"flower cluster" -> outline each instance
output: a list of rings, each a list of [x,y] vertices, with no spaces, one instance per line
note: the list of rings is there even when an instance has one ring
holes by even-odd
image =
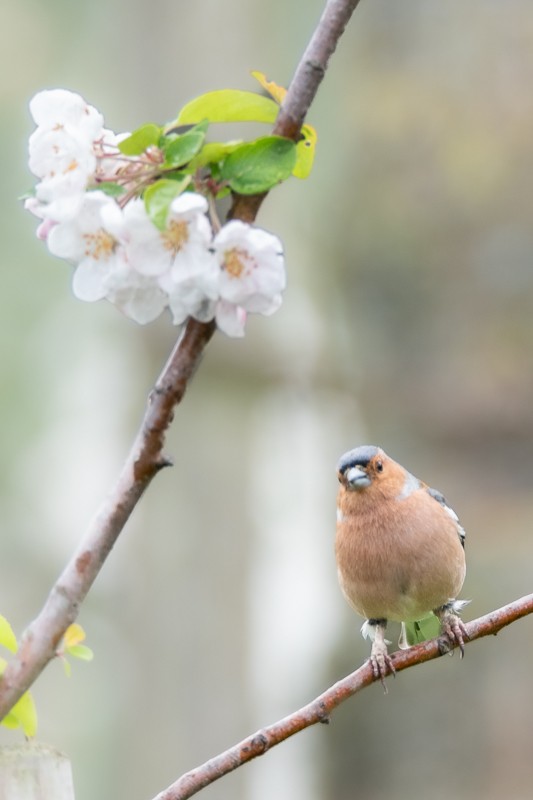
[[[217,327],[230,336],[243,336],[247,312],[271,314],[281,305],[281,292],[285,287],[285,271],[281,242],[274,235],[234,219],[214,233],[208,214],[208,202],[203,195],[187,189],[171,201],[163,224],[156,227],[141,196],[157,166],[157,154],[150,148],[138,159],[122,154],[118,146],[129,134],[116,134],[105,128],[102,115],[79,96],[63,89],[39,92],[30,102],[30,110],[37,127],[29,141],[29,167],[39,180],[34,195],[26,200],[25,207],[41,220],[36,234],[46,242],[50,253],[74,263],[73,292],[80,300],[93,301],[106,298],[128,316],[141,324],[151,322],[169,307],[175,324],[181,324],[190,316],[202,321],[216,320]],[[106,183],[118,180],[125,190],[116,197],[105,192]]]

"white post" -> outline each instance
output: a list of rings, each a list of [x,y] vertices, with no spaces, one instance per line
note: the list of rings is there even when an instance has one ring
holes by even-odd
[[[64,755],[47,745],[31,742],[19,745],[0,747],[0,800],[75,800],[71,768],[69,760]]]

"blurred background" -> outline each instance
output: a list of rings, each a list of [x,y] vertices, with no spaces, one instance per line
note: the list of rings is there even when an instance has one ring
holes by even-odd
[[[91,665],[76,662],[68,681],[59,663],[51,664],[34,688],[40,719],[39,737],[72,758],[77,800],[115,797],[148,800],[178,776],[261,727],[293,711],[360,664],[370,650],[338,588],[333,552],[337,458],[354,445],[374,442],[447,496],[468,532],[467,620],[533,591],[533,447],[533,18],[529,0],[362,0],[330,66],[309,118],[320,134],[315,171],[305,185],[295,179],[270,195],[257,222],[283,239],[290,278],[283,307],[273,318],[251,318],[244,341],[215,336],[177,414],[167,445],[176,465],[158,476],[129,523],[80,613],[96,658]],[[64,87],[78,92],[104,113],[108,127],[127,131],[146,121],[165,122],[192,96],[216,88],[256,89],[250,71],[257,68],[282,85],[288,83],[322,9],[322,0],[253,2],[249,0],[96,0],[84,4],[61,0],[6,0],[0,32],[2,289],[1,293],[0,608],[19,633],[34,616],[119,470],[141,418],[147,395],[177,335],[168,318],[141,329],[105,303],[85,305],[71,297],[69,265],[51,257],[34,235],[36,223],[17,199],[34,184],[27,167],[28,100],[42,88]],[[533,618],[524,619],[497,636],[469,645],[465,659],[447,658],[401,673],[385,695],[378,684],[344,704],[326,725],[308,730],[202,792],[209,800],[394,800],[530,798],[533,778]],[[1,730],[0,742],[18,741],[21,735]]]

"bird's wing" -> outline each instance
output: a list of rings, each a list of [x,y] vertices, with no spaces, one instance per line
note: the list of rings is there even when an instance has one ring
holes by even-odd
[[[457,515],[454,510],[450,507],[442,493],[430,487],[427,487],[427,493],[442,506],[456,524],[458,535],[462,545],[464,547],[466,532],[460,523]]]

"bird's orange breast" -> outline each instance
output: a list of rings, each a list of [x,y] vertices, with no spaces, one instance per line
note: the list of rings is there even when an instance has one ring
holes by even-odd
[[[336,554],[340,585],[350,604],[362,617],[403,621],[419,619],[457,596],[462,586],[465,575],[465,558],[455,522],[441,505],[422,488],[403,499],[388,497],[386,492],[375,491],[371,493],[350,491],[341,486],[338,498],[338,518],[336,536]]]

